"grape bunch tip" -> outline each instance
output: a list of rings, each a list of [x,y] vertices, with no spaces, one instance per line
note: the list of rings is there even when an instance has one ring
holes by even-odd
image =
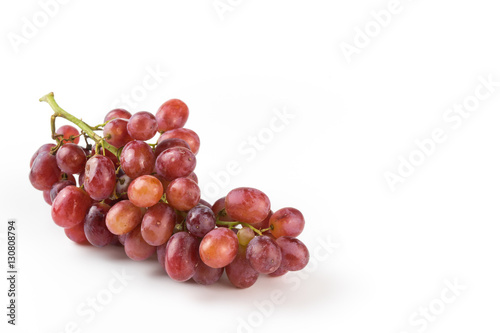
[[[29,179],[34,188],[43,192],[43,198],[51,207],[52,220],[63,229],[67,237],[76,243],[102,247],[110,245],[123,246],[126,256],[135,261],[145,260],[156,254],[159,262],[170,278],[177,281],[193,280],[202,286],[216,283],[225,271],[229,282],[237,288],[247,288],[253,285],[261,274],[275,277],[303,269],[309,261],[309,253],[305,244],[297,238],[304,229],[305,220],[301,212],[295,208],[285,207],[273,212],[269,197],[260,190],[249,187],[236,188],[212,204],[202,199],[195,170],[201,138],[192,130],[184,128],[189,116],[188,106],[180,99],[171,99],[162,104],[155,114],[145,111],[131,113],[124,109],[113,109],[106,114],[102,124],[91,126],[64,110],[56,102],[52,92],[39,99],[49,104],[54,112],[51,117],[51,134],[54,142],[43,144],[31,157]],[[67,125],[56,128],[56,118],[64,118],[77,126]],[[149,143],[159,132],[159,139],[153,143]]]

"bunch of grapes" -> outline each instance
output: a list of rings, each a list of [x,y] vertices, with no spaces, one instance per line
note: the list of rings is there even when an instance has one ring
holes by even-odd
[[[54,112],[51,118],[52,137],[56,142],[42,145],[31,158],[29,178],[32,185],[43,193],[44,200],[50,205],[53,222],[64,229],[68,238],[77,243],[103,247],[111,244],[123,247],[127,257],[137,261],[145,260],[156,254],[160,264],[173,280],[184,281],[191,279],[204,286],[217,282],[225,271],[230,283],[239,288],[247,288],[254,284],[261,273],[275,277],[305,268],[309,259],[308,249],[297,237],[303,230],[305,222],[302,213],[294,208],[283,208],[273,212],[267,195],[261,191],[250,187],[235,188],[212,205],[202,199],[195,170],[197,153],[200,146],[200,139],[194,131],[183,127],[188,119],[189,111],[185,103],[177,99],[166,101],[154,115],[144,111],[133,114],[123,109],[114,109],[105,116],[103,125],[91,126],[60,108],[52,93],[40,98],[51,106]],[[55,121],[58,116],[75,123],[80,129],[67,125],[55,130]],[[147,143],[158,134],[162,134],[155,143]],[[86,146],[78,145],[83,136]],[[88,139],[95,141],[92,146]]]

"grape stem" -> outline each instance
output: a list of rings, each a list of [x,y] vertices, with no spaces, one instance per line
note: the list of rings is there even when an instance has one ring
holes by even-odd
[[[56,102],[54,98],[54,93],[52,92],[40,98],[40,102],[47,102],[54,112],[53,118],[58,117],[64,118],[73,123],[81,129],[86,135],[97,143],[100,143],[103,147],[116,156],[118,155],[118,149],[106,142],[103,138],[93,132],[96,127],[90,126],[82,120],[77,118],[71,114],[61,108]]]
[[[217,220],[216,223],[218,225],[227,226],[230,228],[232,228],[237,225],[241,225],[247,227],[248,227],[254,231],[254,232],[260,236],[262,236],[262,231],[258,229],[247,223],[243,222],[236,221],[232,222],[224,221]]]

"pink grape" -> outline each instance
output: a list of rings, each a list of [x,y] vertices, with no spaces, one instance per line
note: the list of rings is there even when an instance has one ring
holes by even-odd
[[[135,227],[141,223],[143,215],[141,210],[142,209],[132,204],[129,200],[122,200],[112,206],[106,216],[106,226],[110,232],[116,235],[122,235],[132,231]]]
[[[85,152],[81,147],[73,143],[67,143],[59,148],[56,154],[56,158],[57,164],[61,171],[65,173],[74,174],[80,173],[84,170],[87,159]]]
[[[129,142],[133,140],[127,129],[128,119],[117,118],[112,120],[105,125],[103,129],[103,135],[105,140],[110,144],[118,148],[122,147]]]
[[[269,237],[265,236],[257,236],[250,241],[247,247],[247,258],[253,268],[260,273],[267,274],[271,273],[277,270],[280,266],[282,260],[282,256],[280,248],[276,242]]]
[[[166,247],[165,266],[166,272],[173,280],[180,281],[186,281],[193,277],[195,273],[197,261],[198,241],[195,236],[192,235],[187,232],[182,231],[174,234],[169,240]]]
[[[159,246],[162,244],[166,243],[173,233],[177,218],[175,210],[167,204],[160,202],[148,209],[143,218],[141,228],[142,236],[147,243],[153,246]]]
[[[246,257],[246,247],[242,246],[239,246],[237,255],[233,261],[225,268],[227,276],[229,280],[235,287],[240,288],[247,288],[253,285],[258,280],[259,274],[250,264]]]
[[[78,144],[80,139],[79,134],[80,136],[79,130],[74,127],[70,125],[64,125],[62,126],[56,130],[55,134],[60,135],[64,136],[63,137],[62,139],[63,143],[73,142],[74,144]],[[75,136],[73,140],[71,140],[71,136]]]
[[[190,179],[186,178],[177,178],[170,183],[167,188],[166,195],[167,201],[172,207],[181,211],[188,211],[199,203],[201,195],[200,189],[196,183]]]
[[[64,231],[67,237],[71,240],[79,244],[89,244],[84,232],[84,228],[83,223],[80,223],[72,227],[64,229]]]
[[[52,143],[47,143],[49,144],[45,144],[38,148],[36,152],[33,155],[30,161],[30,169],[32,166],[34,161],[39,154],[47,153],[50,152],[51,149],[56,146],[56,145]]]
[[[104,119],[104,122],[108,122],[109,121],[117,118],[130,119],[132,115],[131,114],[131,113],[124,109],[118,108],[116,109],[114,109],[108,112]]]
[[[216,228],[206,234],[202,240],[200,245],[199,252],[201,258],[206,265],[213,268],[219,268],[224,267],[231,263],[236,256],[238,249],[238,239],[234,232],[226,228]]]
[[[130,184],[127,191],[128,197],[131,202],[135,205],[139,207],[150,207],[158,203],[161,198],[163,194],[163,188],[162,183],[158,179],[153,176],[149,175],[143,175],[133,180]]]
[[[57,161],[55,156],[48,153],[42,153],[37,156],[34,161],[29,174],[29,179],[31,183],[36,189],[41,191],[46,190],[50,190],[53,184],[59,180],[61,172],[57,164]]]
[[[268,216],[270,209],[270,199],[261,191],[253,188],[245,187],[240,187],[229,192],[225,199],[225,207],[228,214],[237,221],[253,224],[261,222]]]
[[[142,141],[135,140],[126,144],[123,149],[121,153],[120,158],[121,167],[128,176],[133,179],[143,175],[147,175],[152,173],[154,168],[155,162],[155,157],[153,152],[150,146],[146,143]]]
[[[53,219],[56,224],[64,228],[70,228],[82,222],[91,206],[92,202],[90,196],[83,190],[75,186],[71,185],[61,190],[55,199],[53,200],[51,214]]]
[[[294,208],[286,207],[288,208],[283,208],[277,211],[271,216],[270,221],[271,232],[274,237],[278,238],[283,236],[287,236],[296,237],[301,234],[304,228],[305,222],[304,218],[301,212]]]
[[[113,162],[108,158],[101,155],[95,155],[87,161],[85,166],[84,187],[92,199],[99,201],[107,198],[112,194],[116,184],[116,175]]]
[[[307,248],[303,242],[298,239],[294,237],[286,236],[277,238],[276,241],[281,250],[282,256],[282,261],[281,266],[284,270],[291,271],[298,271],[303,269],[307,264],[309,260],[309,253]]]
[[[106,215],[111,207],[104,203],[95,203],[89,210],[83,222],[84,224],[84,230],[87,240],[94,246],[99,247],[103,247],[109,245],[115,239],[115,235],[110,232],[106,226]]]
[[[162,104],[156,114],[156,118],[158,122],[158,131],[164,132],[173,129],[180,128],[184,126],[188,118],[189,114],[189,109],[185,103],[178,99],[171,99]]]
[[[129,120],[127,127],[128,132],[133,139],[146,141],[154,137],[157,131],[158,127],[157,121],[154,115],[146,111],[142,111],[134,114]]]
[[[140,261],[145,260],[152,256],[156,251],[156,247],[149,244],[143,239],[141,232],[141,227],[137,226],[134,230],[127,234],[124,245],[125,252],[128,257],[135,261]]]
[[[164,151],[157,157],[156,162],[156,168],[157,172],[167,180],[171,181],[177,178],[186,177],[190,175],[194,170],[196,166],[196,158],[194,154],[189,150],[185,148],[181,147],[174,147],[168,149]]]
[[[187,142],[191,150],[195,155],[198,153],[200,145],[200,139],[198,135],[193,131],[189,129],[183,128],[173,129],[165,132],[159,137],[158,143],[160,143],[164,140],[168,139],[175,138],[181,139]]]

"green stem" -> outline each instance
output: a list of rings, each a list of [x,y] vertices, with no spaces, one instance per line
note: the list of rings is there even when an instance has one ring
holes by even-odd
[[[103,138],[98,135],[94,133],[93,128],[86,123],[82,120],[77,118],[64,110],[57,104],[54,98],[54,94],[52,92],[40,98],[40,102],[45,102],[49,104],[53,110],[56,117],[60,117],[64,118],[78,126],[87,136],[96,142],[101,142],[103,147],[109,151],[117,157],[118,149],[106,142]]]
[[[224,221],[217,220],[216,223],[218,225],[227,226],[231,228],[237,225],[241,225],[247,227],[248,227],[254,231],[257,234],[261,236],[262,236],[262,234],[261,230],[258,229],[247,223],[243,222],[236,221],[232,222]]]

